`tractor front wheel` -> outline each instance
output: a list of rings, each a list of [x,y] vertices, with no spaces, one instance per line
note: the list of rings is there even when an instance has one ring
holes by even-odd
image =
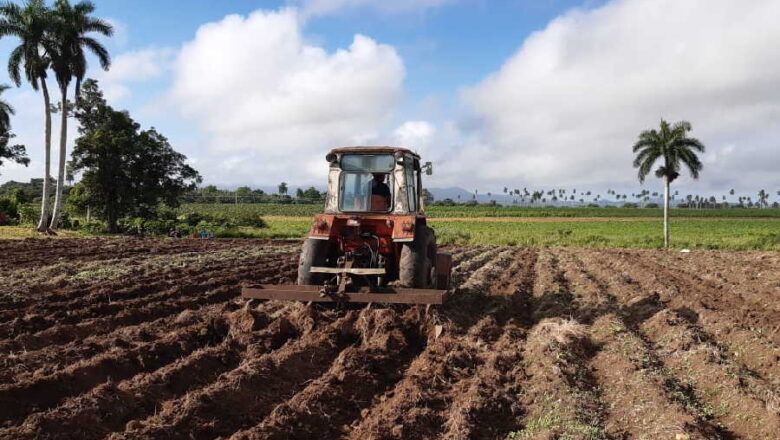
[[[399,264],[399,281],[402,286],[413,288],[432,288],[433,268],[435,263],[436,247],[436,242],[434,233],[432,229],[426,226],[420,226],[416,232],[413,241],[403,245],[401,252]]]
[[[324,266],[328,255],[329,241],[327,240],[314,239],[308,238],[303,245],[299,260],[297,283],[299,285],[318,285],[323,283],[323,274],[315,273],[310,272],[313,266]]]

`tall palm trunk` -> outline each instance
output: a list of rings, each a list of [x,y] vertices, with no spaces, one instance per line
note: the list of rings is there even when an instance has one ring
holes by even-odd
[[[58,227],[62,209],[62,199],[65,180],[66,149],[67,133],[67,85],[60,85],[61,93],[61,125],[58,175],[54,208],[51,221],[50,228],[55,229]]]
[[[43,182],[41,209],[41,216],[37,228],[38,232],[45,232],[48,230],[49,218],[49,184],[51,177],[50,173],[51,163],[51,119],[50,98],[45,79],[41,77],[41,84],[44,98],[45,108],[45,172]]]
[[[663,212],[664,220],[663,218],[664,226],[664,247],[667,248],[669,247],[669,202],[670,184],[669,177],[665,175],[664,178],[664,214]]]

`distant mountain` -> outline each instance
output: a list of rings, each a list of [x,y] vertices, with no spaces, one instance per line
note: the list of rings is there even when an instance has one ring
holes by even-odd
[[[446,188],[428,188],[429,191],[433,196],[435,200],[442,200],[448,198],[454,201],[459,201],[464,202],[469,200],[473,198],[473,193],[469,192],[463,188],[455,187],[450,187]],[[460,195],[460,200],[458,198]]]
[[[474,198],[474,193],[459,187],[448,187],[446,188],[428,188],[435,200],[451,199],[456,202],[466,202]],[[479,193],[476,200],[480,203],[486,203],[492,200],[499,204],[511,204],[514,199],[514,197],[501,193],[491,193],[489,197],[487,193]]]

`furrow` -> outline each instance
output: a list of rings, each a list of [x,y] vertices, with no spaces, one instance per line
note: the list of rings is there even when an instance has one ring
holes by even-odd
[[[661,353],[665,366],[696,390],[707,415],[719,421],[724,437],[731,435],[742,438],[774,440],[780,432],[779,396],[765,387],[761,387],[762,382],[732,363],[726,350],[714,341],[710,335],[705,332],[691,320],[691,316],[682,311],[664,309],[643,323],[641,327]],[[754,392],[758,391],[758,395],[751,393],[750,383]]]
[[[604,423],[606,413],[598,383],[590,366],[589,361],[595,350],[589,336],[589,327],[572,320],[555,317],[543,319],[529,331],[522,367],[529,378],[519,400],[527,412],[521,422],[522,428],[509,434],[508,438],[547,438],[608,439]]]
[[[6,424],[18,423],[28,412],[44,410],[56,406],[65,398],[83,393],[104,382],[125,379],[139,373],[153,371],[208,344],[218,343],[227,335],[227,326],[221,320],[204,317],[204,321],[166,335],[158,341],[138,344],[129,348],[118,348],[76,364],[47,376],[35,377],[28,381],[0,386],[0,421]]]
[[[466,377],[453,387],[453,399],[444,415],[443,432],[438,438],[445,439],[501,439],[520,428],[519,422],[525,411],[519,403],[522,391],[527,385],[525,372],[522,366],[522,362],[526,330],[510,324],[504,330],[499,340],[480,353],[484,360],[471,377]]]
[[[179,397],[192,389],[196,389],[213,381],[221,374],[236,367],[239,363],[242,348],[233,341],[226,341],[219,345],[199,349],[190,355],[151,373],[142,373],[130,379],[119,382],[111,381],[98,386],[90,392],[69,400],[54,409],[29,416],[21,426],[10,430],[4,434],[17,439],[62,438],[99,439],[113,432],[123,430],[126,424],[133,420],[146,417],[156,412],[159,403]]]
[[[712,418],[697,395],[696,390],[680,378],[672,374],[663,362],[660,355],[638,325],[662,309],[663,305],[655,300],[653,296],[628,297],[616,286],[598,278],[588,271],[579,255],[571,254],[564,264],[569,279],[579,293],[600,303],[600,305],[581,308],[579,315],[595,321],[593,328],[593,339],[598,349],[591,362],[597,381],[602,386],[609,409],[606,422],[607,434],[619,438],[629,435],[636,435],[640,438],[654,438],[663,433],[675,433],[701,438],[721,438],[727,434]],[[656,410],[665,412],[669,418],[663,419],[669,423],[658,423],[651,414]],[[644,386],[646,389],[630,389],[627,394],[625,388],[616,387],[616,381],[628,385]],[[657,402],[656,406],[646,407],[648,401]],[[614,370],[609,362],[615,362]]]
[[[602,271],[613,274],[637,299],[639,305],[642,297],[646,298],[650,295],[667,308],[681,311],[695,317],[698,325],[732,352],[736,361],[745,365],[753,374],[771,384],[776,390],[780,385],[780,371],[777,367],[777,360],[780,356],[780,348],[761,326],[755,325],[743,314],[752,312],[738,309],[727,303],[727,299],[713,292],[698,293],[699,287],[672,275],[667,277],[664,268],[655,264],[649,264],[628,257],[624,260],[620,258],[610,258],[602,255],[586,260],[591,264],[603,267]]]
[[[469,277],[471,276],[473,271],[484,265],[484,264],[497,256],[503,249],[495,247],[491,247],[486,250],[472,257],[462,261],[452,269],[452,275],[451,284],[453,288],[456,288]]]
[[[354,341],[353,329],[356,314],[350,313],[333,323],[317,325],[306,309],[301,306],[296,314],[291,315],[291,320],[309,320],[311,326],[301,337],[294,339],[298,331],[287,319],[280,319],[280,326],[290,329],[284,333],[288,341],[278,348],[262,354],[267,348],[254,355],[248,355],[246,360],[235,369],[222,375],[216,382],[209,386],[165,403],[158,413],[146,419],[131,422],[123,433],[111,434],[111,439],[158,438],[175,439],[210,438],[229,435],[239,430],[250,426],[272,411],[274,407],[304,388],[308,382],[320,376],[344,348]]]
[[[40,349],[50,345],[60,345],[95,335],[108,333],[120,327],[135,325],[144,322],[179,313],[187,309],[195,309],[205,305],[223,302],[238,295],[238,288],[233,286],[225,286],[213,290],[205,294],[192,297],[187,296],[188,288],[184,289],[185,293],[180,298],[164,303],[155,303],[139,308],[122,311],[115,316],[109,317],[90,319],[77,324],[56,325],[46,330],[30,335],[21,335],[11,340],[3,341],[0,345],[0,352],[17,352]]]
[[[348,347],[336,358],[329,370],[287,401],[277,406],[260,424],[235,434],[230,439],[307,439],[315,437],[319,439],[335,439],[343,435],[353,421],[360,418],[362,412],[387,389],[400,380],[409,363],[424,347],[424,339],[419,333],[420,327],[419,316],[409,319],[416,314],[410,308],[405,316],[400,316],[394,310],[383,309],[379,310],[364,310],[358,319],[357,326],[362,342],[358,345]]]
[[[51,313],[55,319],[80,319],[110,313],[125,302],[131,304],[140,297],[143,301],[154,295],[176,290],[184,279],[189,286],[213,284],[215,274],[224,280],[257,279],[257,269],[261,273],[277,273],[289,270],[292,274],[290,257],[281,255],[278,259],[259,258],[237,266],[235,261],[216,262],[214,265],[191,268],[178,267],[154,271],[149,275],[133,276],[134,282],[128,288],[126,278],[110,281],[102,281],[98,279],[94,282],[81,283],[60,290],[62,299],[58,301],[54,300],[53,295],[45,295],[46,300],[42,300],[30,305],[25,314],[32,317],[20,320],[15,310],[0,311],[0,321],[5,321],[0,327],[0,331],[10,335],[4,327],[13,326],[32,331],[46,326],[45,316]],[[247,272],[248,267],[257,268]]]

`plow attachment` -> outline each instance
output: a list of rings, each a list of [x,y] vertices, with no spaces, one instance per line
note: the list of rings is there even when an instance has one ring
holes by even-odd
[[[448,290],[397,288],[389,287],[385,288],[361,289],[356,292],[347,292],[343,293],[327,292],[322,286],[306,285],[253,285],[244,287],[243,286],[241,296],[245,298],[275,300],[286,300],[310,302],[333,302],[366,303],[420,304],[441,304],[445,301]]]

